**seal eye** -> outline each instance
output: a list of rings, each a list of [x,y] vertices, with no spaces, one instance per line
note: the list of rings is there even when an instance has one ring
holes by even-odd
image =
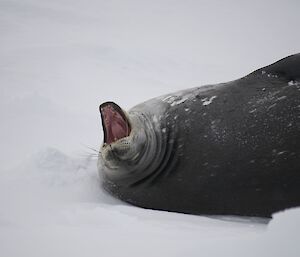
[[[131,130],[130,126],[129,121],[124,112],[118,105],[112,102],[107,102],[100,105],[100,111],[102,120],[102,124],[104,132],[104,143],[110,144],[122,138],[129,136]]]

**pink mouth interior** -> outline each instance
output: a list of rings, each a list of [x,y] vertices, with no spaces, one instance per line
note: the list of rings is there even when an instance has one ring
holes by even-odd
[[[122,138],[127,137],[130,133],[130,128],[129,123],[125,115],[121,109],[121,108],[116,105],[112,103],[108,103],[101,107],[102,121],[104,132],[104,142],[108,144],[110,144]]]

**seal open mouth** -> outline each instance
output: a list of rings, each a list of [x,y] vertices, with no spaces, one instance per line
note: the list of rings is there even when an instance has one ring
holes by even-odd
[[[99,108],[100,110],[102,120],[102,124],[104,133],[104,143],[109,144],[110,144],[122,138],[129,136],[131,130],[129,121],[124,112],[118,105],[112,102],[106,102],[102,104],[101,104]]]

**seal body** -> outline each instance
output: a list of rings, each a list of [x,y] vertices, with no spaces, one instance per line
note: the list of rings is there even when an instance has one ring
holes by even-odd
[[[102,147],[98,167],[100,173],[103,178],[103,185],[106,190],[122,200],[141,207],[162,210],[193,214],[258,216],[269,217],[276,211],[300,205],[300,53],[281,60],[271,65],[258,70],[240,79],[226,83],[204,86],[178,92],[153,99],[136,106],[127,113],[132,129],[130,135]],[[138,149],[135,154],[121,158],[125,154],[120,152],[121,147],[128,154],[133,146]],[[139,143],[138,148],[131,138],[140,133],[135,140]],[[127,140],[127,148],[120,145],[122,140]]]

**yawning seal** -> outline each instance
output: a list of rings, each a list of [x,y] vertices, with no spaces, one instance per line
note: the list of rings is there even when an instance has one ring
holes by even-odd
[[[104,142],[99,154],[98,169],[103,179],[104,188],[117,197],[132,204],[147,208],[193,214],[205,214],[259,216],[269,217],[272,213],[283,209],[300,205],[300,53],[283,59],[269,66],[260,69],[240,79],[231,82],[194,88],[155,98],[133,107],[128,113],[112,102],[101,103],[100,108],[104,133]]]

